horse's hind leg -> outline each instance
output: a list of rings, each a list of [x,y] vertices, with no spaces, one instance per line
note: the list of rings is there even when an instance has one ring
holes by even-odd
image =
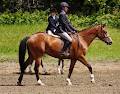
[[[44,64],[43,65],[43,60],[41,58],[41,65],[43,69],[43,73],[46,74],[48,74]]]
[[[33,60],[33,62],[29,64],[28,68],[30,69],[28,71],[31,75],[32,71],[32,65],[34,62]]]
[[[47,74],[47,71],[43,63],[42,59],[41,58],[41,63],[40,63],[43,69],[43,73],[46,74]],[[32,73],[32,64],[36,62],[34,61],[30,64],[29,65],[29,71],[27,72]]]
[[[21,85],[21,84],[25,70],[30,63],[33,62],[33,59],[29,57],[28,58],[24,64],[23,63],[23,68],[21,70],[20,76],[19,76],[17,84],[20,85]]]
[[[37,81],[39,85],[45,85],[44,82],[43,84],[39,77],[39,66],[41,62],[39,61],[42,59],[38,58],[40,59],[36,59],[35,62],[35,67],[34,68],[36,76]]]
[[[61,74],[65,73],[64,72],[63,67],[64,69],[64,60],[63,59],[61,60],[62,64]]]
[[[59,59],[58,62],[58,72],[59,74],[63,74],[64,72],[63,73],[64,64],[64,60],[63,59]],[[62,67],[59,66],[62,64]]]
[[[94,76],[92,69],[92,67],[86,60],[84,56],[83,55],[80,59],[79,57],[79,61],[83,63],[89,70],[89,72],[92,74],[90,76],[92,84],[93,83],[95,83]]]

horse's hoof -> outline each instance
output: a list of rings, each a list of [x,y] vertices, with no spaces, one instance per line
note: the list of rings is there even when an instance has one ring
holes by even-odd
[[[17,82],[17,86],[24,86],[19,82]]]
[[[42,73],[45,75],[49,75],[49,73],[47,72]]]
[[[91,83],[95,84],[95,80],[91,80]]]
[[[69,86],[72,86],[72,83],[68,83]]]
[[[42,75],[49,75],[51,74],[47,72],[43,72],[45,73],[42,73]]]
[[[69,86],[72,86],[71,80],[69,78],[65,79],[67,80]]]
[[[61,74],[64,74],[64,72],[65,71],[61,70]]]
[[[38,85],[45,86],[45,84],[43,83],[38,83]]]
[[[38,81],[38,85],[46,86],[45,85],[45,84],[41,82],[43,81],[39,80]]]

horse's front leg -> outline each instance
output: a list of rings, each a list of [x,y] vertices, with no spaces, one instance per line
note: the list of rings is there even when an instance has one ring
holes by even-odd
[[[69,72],[67,80],[68,84],[68,85],[72,85],[72,83],[70,79],[71,75],[73,71],[74,65],[75,67],[76,60],[71,60],[70,67],[69,68]]]
[[[90,65],[85,58],[85,56],[81,56],[79,59],[79,61],[83,63],[89,70],[89,71],[91,74],[90,73],[91,82],[94,83],[95,83],[94,76],[92,69],[91,63]]]
[[[46,85],[40,80],[39,75],[39,69],[40,61],[39,60],[41,59],[37,59],[36,61],[35,59],[35,67],[34,68],[36,76],[37,81],[39,85]]]

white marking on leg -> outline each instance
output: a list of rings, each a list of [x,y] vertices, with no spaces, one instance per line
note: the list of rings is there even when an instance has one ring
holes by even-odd
[[[93,83],[95,83],[94,76],[94,74],[91,74],[90,76],[92,84]]]
[[[68,83],[68,85],[72,85],[72,83],[70,79],[68,78],[66,79]]]
[[[58,68],[58,73],[61,74],[61,69],[59,65]]]
[[[39,78],[38,83],[40,85],[45,85]]]

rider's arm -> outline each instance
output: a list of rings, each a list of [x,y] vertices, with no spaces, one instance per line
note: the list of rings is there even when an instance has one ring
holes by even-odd
[[[73,27],[71,23],[69,21],[69,27],[75,32],[77,32],[77,30]]]

